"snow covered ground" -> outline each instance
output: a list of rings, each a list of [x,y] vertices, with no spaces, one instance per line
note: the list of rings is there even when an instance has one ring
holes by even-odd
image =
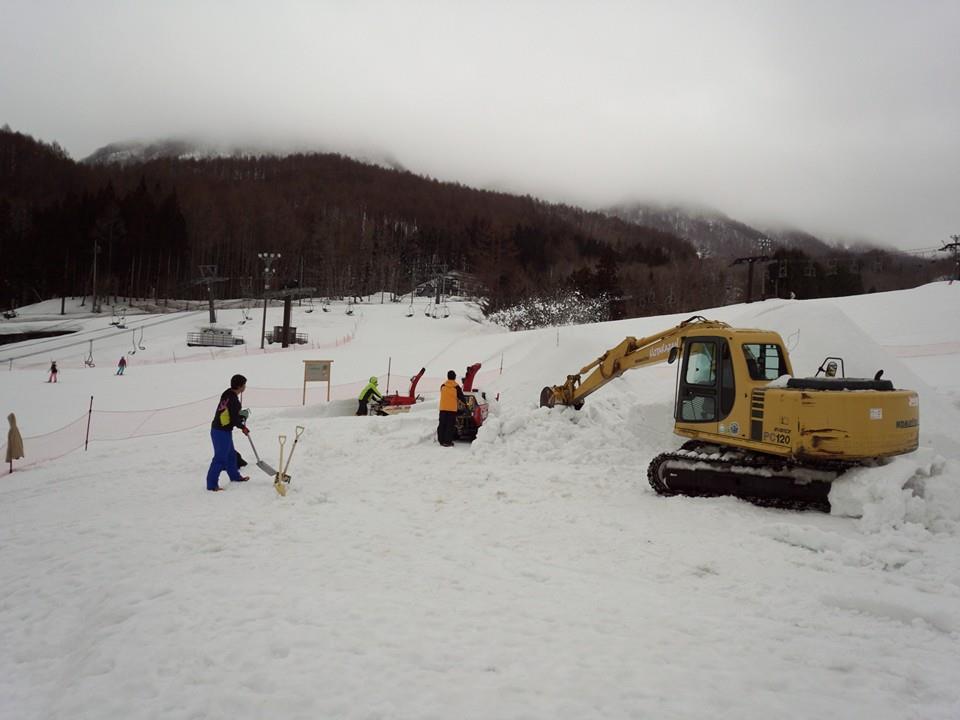
[[[81,334],[0,346],[0,411],[15,412],[28,445],[50,459],[62,442],[65,456],[33,463],[29,456],[0,478],[0,718],[811,718],[960,718],[960,284],[937,283],[909,291],[831,300],[773,301],[701,311],[708,317],[781,332],[799,374],[811,374],[827,354],[844,356],[848,375],[884,375],[921,393],[921,450],[883,466],[854,472],[833,488],[834,515],[762,509],[734,499],[661,498],[646,485],[646,466],[655,453],[681,445],[670,429],[674,368],[663,365],[631,372],[590,398],[582,411],[536,408],[539,393],[629,335],[641,336],[670,326],[687,315],[512,333],[488,326],[469,303],[452,303],[450,318],[405,317],[406,305],[363,303],[351,317],[336,303],[329,313],[295,310],[294,324],[311,337],[307,346],[259,351],[260,309],[243,326],[241,309],[221,310],[220,321],[247,338],[247,346],[225,352],[185,347],[185,334],[206,322],[206,313],[128,316],[125,332],[71,308],[66,323]],[[247,376],[252,435],[267,462],[278,462],[278,434],[306,426],[285,499],[251,462],[251,481],[216,494],[203,490],[210,449],[208,425],[217,397],[237,371]],[[474,444],[441,449],[435,442],[438,378],[482,361],[481,388],[500,398]],[[385,382],[389,361],[391,390],[407,391],[407,378],[426,366],[419,390],[427,399],[406,416],[354,418],[355,394],[371,374]],[[0,329],[42,329],[63,322],[57,300],[26,308]],[[333,359],[333,400],[315,383],[300,407],[303,359]],[[82,436],[91,395],[95,398],[91,447],[68,452]],[[135,347],[124,377],[113,375],[118,358]],[[50,359],[61,365],[59,384],[45,383]],[[237,448],[252,462],[252,452],[237,433]],[[280,323],[280,310],[271,308],[267,327]],[[92,338],[95,367],[85,366]]]

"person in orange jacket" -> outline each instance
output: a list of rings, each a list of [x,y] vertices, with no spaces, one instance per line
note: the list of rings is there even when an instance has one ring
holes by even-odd
[[[456,373],[451,369],[447,374],[447,380],[441,385],[439,409],[439,420],[437,432],[438,442],[445,447],[452,447],[455,430],[456,416],[460,402],[467,402],[460,386],[456,381]]]

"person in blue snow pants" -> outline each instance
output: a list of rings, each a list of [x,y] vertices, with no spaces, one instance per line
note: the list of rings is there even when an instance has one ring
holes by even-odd
[[[214,453],[207,475],[206,486],[208,491],[219,491],[219,475],[226,471],[231,482],[246,482],[250,477],[241,476],[237,466],[237,454],[234,446],[232,432],[235,427],[240,429],[245,435],[250,431],[245,427],[246,412],[241,410],[240,395],[245,389],[246,379],[243,375],[234,375],[231,379],[231,387],[222,393],[210,430]]]

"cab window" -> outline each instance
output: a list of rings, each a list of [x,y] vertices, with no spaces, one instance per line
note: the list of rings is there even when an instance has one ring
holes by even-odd
[[[701,339],[691,339],[685,344],[683,368],[678,390],[678,401],[674,417],[685,422],[717,422],[718,414],[727,412],[721,408],[725,396],[720,390],[729,384],[730,400],[731,406],[733,397],[732,376],[732,368],[727,368],[730,364],[730,356],[726,341],[718,338]],[[730,376],[730,382],[718,383],[718,378]],[[722,370],[718,370],[718,364],[722,363]]]
[[[771,343],[746,343],[742,346],[749,375],[753,380],[766,381],[774,380],[787,373],[787,369],[782,350],[779,345]]]
[[[685,382],[689,384],[714,386],[716,382],[717,367],[716,360],[716,345],[711,342],[693,342],[690,346],[686,371]]]

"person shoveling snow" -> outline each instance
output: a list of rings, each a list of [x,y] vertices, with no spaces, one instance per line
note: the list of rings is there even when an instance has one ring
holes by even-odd
[[[207,473],[206,486],[208,491],[219,491],[219,476],[221,472],[226,471],[231,482],[244,482],[249,480],[249,476],[241,476],[237,467],[237,455],[233,442],[232,430],[237,427],[246,435],[249,431],[244,423],[250,412],[242,410],[239,395],[245,390],[246,378],[242,375],[236,374],[231,379],[230,387],[222,393],[211,426],[211,438],[214,450],[214,455]]]

